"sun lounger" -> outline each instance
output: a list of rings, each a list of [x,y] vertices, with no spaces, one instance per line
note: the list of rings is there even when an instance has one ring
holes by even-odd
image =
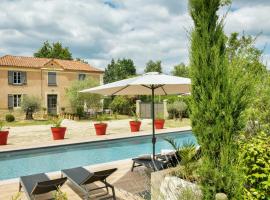
[[[116,168],[105,170],[94,172],[90,172],[84,168],[80,167],[77,168],[67,169],[61,171],[63,177],[67,177],[70,182],[72,183],[85,194],[85,199],[89,199],[90,198],[90,194],[91,192],[96,190],[105,188],[106,190],[106,196],[109,192],[109,189],[107,188],[111,188],[112,192],[112,196],[109,197],[114,199],[116,199],[115,194],[114,187],[105,180],[113,173],[118,169]],[[96,183],[94,182],[100,182],[105,186],[97,187],[91,189],[87,186],[92,183]]]
[[[49,179],[49,177],[45,174],[43,173],[39,173],[41,174],[37,174],[26,176],[24,176],[20,177],[19,190],[20,192],[23,187],[23,189],[26,195],[29,200],[36,199],[36,196],[42,194],[57,190],[60,187],[64,184],[67,179],[68,178]]]
[[[170,153],[168,154],[158,154],[154,157],[156,158],[154,160],[151,155],[146,155],[140,156],[136,158],[132,158],[133,162],[131,170],[132,171],[137,167],[142,166],[146,167],[153,170],[153,171],[157,171],[169,168],[170,167],[175,167],[179,162],[179,160],[175,154]]]

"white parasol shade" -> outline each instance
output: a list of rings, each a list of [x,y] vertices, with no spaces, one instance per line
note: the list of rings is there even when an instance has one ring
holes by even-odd
[[[152,95],[151,87],[154,86],[156,87],[155,91],[155,95],[181,94],[190,92],[190,87],[191,81],[189,78],[185,78],[173,76],[162,74],[155,72],[151,72],[146,74],[132,78],[122,80],[92,88],[83,90],[81,92],[97,93],[104,95]]]
[[[156,141],[155,132],[154,122],[155,118],[154,107],[154,95],[160,95],[177,94],[190,93],[191,80],[189,78],[185,78],[167,75],[163,74],[159,74],[158,72],[151,72],[136,77],[122,80],[92,88],[79,91],[86,93],[95,93],[103,95],[151,95],[152,97],[152,127],[153,159],[155,159],[155,145]]]

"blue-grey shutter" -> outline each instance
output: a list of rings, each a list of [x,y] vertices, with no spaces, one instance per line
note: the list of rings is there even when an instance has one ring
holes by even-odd
[[[8,84],[13,84],[13,71],[8,71]]]
[[[27,84],[27,73],[25,72],[21,72],[21,83],[23,84]]]
[[[9,94],[8,97],[8,109],[13,109],[14,104],[13,99],[13,95]]]

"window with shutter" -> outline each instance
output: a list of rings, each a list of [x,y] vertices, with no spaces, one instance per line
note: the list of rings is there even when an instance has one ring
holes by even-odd
[[[57,85],[56,80],[56,72],[48,72],[48,86],[56,86]]]
[[[8,84],[12,85],[13,83],[13,71],[8,71]]]
[[[23,84],[27,84],[27,73],[25,72],[21,72],[21,83]]]

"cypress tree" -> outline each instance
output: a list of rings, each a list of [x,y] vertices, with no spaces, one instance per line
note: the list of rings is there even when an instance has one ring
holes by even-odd
[[[191,33],[190,62],[191,66],[192,90],[191,111],[192,129],[197,138],[199,144],[201,145],[203,154],[201,167],[199,168],[200,181],[205,199],[214,199],[216,193],[221,192],[226,193],[230,199],[241,199],[242,184],[241,181],[241,172],[238,165],[237,139],[240,131],[243,127],[241,117],[248,104],[248,100],[246,91],[250,88],[240,80],[231,78],[228,61],[226,54],[226,37],[223,30],[223,19],[220,19],[217,13],[221,6],[229,2],[228,1],[216,0],[189,0],[189,11],[194,22],[194,27]]]

